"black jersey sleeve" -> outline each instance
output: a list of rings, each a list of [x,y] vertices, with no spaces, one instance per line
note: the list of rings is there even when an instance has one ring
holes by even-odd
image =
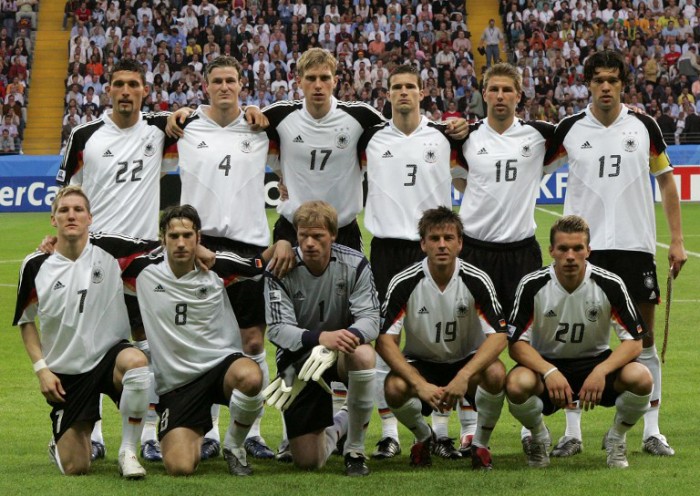
[[[534,311],[535,297],[540,290],[549,282],[551,278],[548,266],[533,273],[526,275],[520,282],[516,290],[514,305],[509,321],[509,341],[514,342],[518,341],[521,335],[529,329],[534,319]]]
[[[15,312],[13,320],[13,326],[17,325],[25,310],[33,303],[37,302],[37,293],[35,283],[36,277],[43,263],[47,260],[50,255],[38,251],[26,257],[20,269]]]
[[[617,322],[636,340],[641,339],[647,332],[646,326],[640,316],[638,308],[628,293],[623,281],[616,275],[603,269],[594,266],[591,273],[591,279],[594,280],[607,296],[611,306],[611,318]]]
[[[496,332],[506,332],[507,330],[505,317],[501,306],[498,300],[495,288],[489,276],[484,272],[474,266],[463,261],[460,261],[460,276],[469,291],[474,297],[476,309],[479,314],[483,315],[485,319]]]

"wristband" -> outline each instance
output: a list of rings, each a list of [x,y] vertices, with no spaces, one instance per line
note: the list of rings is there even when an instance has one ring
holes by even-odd
[[[557,371],[558,371],[558,369],[557,367],[553,367],[543,374],[542,378],[543,382],[552,374]]]
[[[49,368],[46,362],[43,358],[39,360],[35,362],[34,361],[33,368],[34,372],[37,373],[41,370],[45,368]]]

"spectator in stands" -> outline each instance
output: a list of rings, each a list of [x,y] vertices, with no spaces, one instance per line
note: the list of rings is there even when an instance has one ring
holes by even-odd
[[[34,6],[38,4],[38,0],[16,0],[17,11],[15,17],[17,25],[31,27],[31,29],[36,29],[36,14],[34,11]]]
[[[8,129],[4,127],[0,127],[1,131],[0,140],[0,151],[4,154],[11,154],[15,153],[15,141],[9,134]]]
[[[683,134],[683,143],[690,144],[700,144],[700,117],[697,113],[695,107],[692,105],[686,105],[685,111],[687,114],[685,118],[685,124]]]

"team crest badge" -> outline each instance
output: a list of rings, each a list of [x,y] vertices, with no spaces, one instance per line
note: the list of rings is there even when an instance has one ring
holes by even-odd
[[[149,142],[145,145],[144,150],[144,155],[148,157],[152,156],[154,155],[156,151],[156,146],[155,148],[154,144]]]
[[[459,300],[457,303],[456,307],[455,314],[457,318],[463,318],[467,316],[468,311],[468,307],[465,300]]]
[[[252,145],[251,143],[247,138],[240,143],[240,150],[244,153],[250,153],[252,150]]]
[[[631,136],[626,136],[623,141],[624,150],[628,152],[632,152],[636,151],[639,145],[637,140],[635,137]]]
[[[649,289],[653,289],[655,285],[654,282],[654,278],[652,274],[648,272],[644,274],[644,285]]]
[[[521,156],[526,157],[530,157],[532,154],[532,147],[530,143],[526,142],[522,144],[520,148],[520,152]]]
[[[198,299],[204,299],[208,296],[209,292],[208,288],[205,286],[201,286],[203,287],[200,287],[195,290],[195,294]]]
[[[602,309],[600,305],[596,302],[589,302],[587,301],[585,305],[585,316],[588,321],[593,322],[597,322]]]
[[[347,133],[343,132],[341,132],[341,133],[337,135],[335,141],[336,147],[340,149],[344,149],[349,145],[350,141],[350,137]]]
[[[104,272],[101,266],[97,265],[92,268],[91,280],[92,279],[92,284],[98,284],[102,282],[104,278]]]
[[[347,284],[345,280],[341,280],[336,283],[335,291],[338,296],[342,296],[346,294],[347,286]]]
[[[432,148],[429,148],[424,151],[424,161],[428,163],[434,163],[436,162],[438,158],[438,154],[436,149]]]

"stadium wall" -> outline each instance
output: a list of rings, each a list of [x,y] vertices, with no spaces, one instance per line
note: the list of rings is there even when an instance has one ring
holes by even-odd
[[[19,156],[0,156],[0,213],[9,212],[35,212],[50,211],[50,205],[58,189],[55,183],[55,177],[61,161],[61,156]],[[674,165],[674,173],[679,190],[681,201],[700,201],[700,145],[673,145],[668,148],[671,161]],[[559,204],[563,202],[568,174],[568,167],[563,167],[553,174],[544,176],[540,185],[538,204]],[[164,177],[162,185],[162,205],[174,204],[179,200],[180,182],[177,172]],[[266,203],[270,209],[278,204],[277,176],[268,171],[265,178]],[[453,190],[453,204],[459,204],[461,200],[459,192]],[[659,189],[655,186],[655,199],[660,202]]]

